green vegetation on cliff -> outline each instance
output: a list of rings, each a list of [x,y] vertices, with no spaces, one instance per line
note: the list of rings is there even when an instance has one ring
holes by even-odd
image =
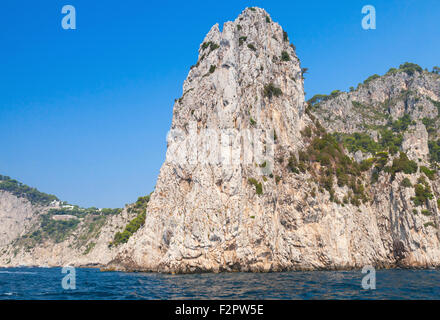
[[[82,218],[88,215],[102,215],[106,216],[118,214],[123,210],[119,208],[112,209],[110,208],[99,209],[94,207],[86,208],[82,208],[78,206],[74,206],[70,207],[71,206],[67,207],[57,208],[51,209],[50,208],[49,213],[53,215],[73,215],[79,218]]]
[[[342,200],[343,203],[351,203],[357,205],[368,200],[365,189],[370,185],[366,182],[364,172],[371,170],[371,183],[376,183],[382,170],[391,174],[392,180],[399,171],[409,175],[417,172],[418,166],[416,162],[408,159],[405,153],[401,152],[393,160],[391,165],[386,166],[389,160],[389,154],[393,155],[399,151],[403,140],[403,134],[414,122],[406,115],[393,122],[390,122],[379,131],[377,142],[368,133],[358,132],[352,134],[334,133],[329,135],[315,119],[315,130],[311,125],[300,131],[304,139],[309,142],[309,147],[304,151],[299,151],[298,159],[293,155],[289,158],[288,167],[291,172],[298,173],[307,171],[312,173],[314,179],[321,187],[329,192],[331,200],[338,203],[339,199],[335,198],[334,181],[340,187],[347,186],[350,190]],[[374,156],[358,163],[345,154],[344,147],[351,153],[359,151],[372,154]],[[419,169],[430,179],[434,179],[435,171],[423,166]],[[406,187],[412,186],[407,178],[402,185]],[[320,163],[318,167],[310,164],[314,162]]]
[[[290,57],[288,53],[289,52],[283,51],[282,50],[281,59],[283,61],[290,61]]]
[[[57,243],[61,242],[66,239],[66,238],[78,225],[80,221],[77,219],[72,219],[64,221],[62,220],[54,220],[50,214],[42,215],[42,220],[40,228],[42,228],[36,232],[40,231],[43,237],[48,236],[46,237],[53,240]]]
[[[305,151],[299,151],[297,160],[295,156],[289,158],[288,168],[292,171],[304,172],[309,171],[321,188],[327,190],[330,195],[330,200],[340,204],[341,202],[335,194],[334,184],[336,180],[338,187],[342,187],[346,186],[350,189],[347,194],[341,201],[345,204],[350,203],[357,206],[369,200],[362,180],[360,166],[347,155],[346,155],[342,144],[336,140],[335,136],[327,133],[321,125],[316,120],[315,124],[316,128],[311,137],[308,137],[311,128],[302,130],[302,133],[309,145]],[[318,162],[319,166],[313,165]]]
[[[418,179],[418,183],[414,186],[415,192],[415,197],[412,198],[413,201],[415,206],[422,206],[427,204],[428,200],[429,200],[433,199],[433,195],[430,187],[426,180],[425,180],[423,176]]]
[[[398,70],[406,73],[409,75],[413,75],[416,72],[422,73],[423,71],[422,67],[414,63],[405,62],[405,63],[400,65]]]
[[[58,220],[54,220],[52,214],[45,214],[40,216],[40,223],[39,228],[23,236],[20,240],[23,241],[25,248],[33,248],[37,244],[41,243],[47,240],[50,240],[56,243],[59,243],[67,239],[80,223],[80,219]]]
[[[399,157],[394,159],[392,165],[384,168],[385,171],[390,173],[394,176],[397,172],[402,172],[406,174],[411,174],[416,173],[418,168],[417,163],[411,160],[409,160],[406,154],[402,152],[401,151]]]
[[[39,191],[35,188],[30,187],[22,183],[7,176],[0,175],[0,190],[9,192],[17,197],[24,198],[28,199],[32,204],[36,204],[47,205],[51,202],[58,199],[56,196],[44,193]]]
[[[273,83],[269,83],[269,84],[264,86],[264,91],[263,93],[265,97],[272,98],[273,96],[278,97],[282,95],[282,92],[280,88],[275,86]]]
[[[436,141],[429,141],[428,144],[430,154],[430,158],[432,162],[436,162],[440,163],[440,139]]]
[[[87,244],[89,240],[99,235],[100,230],[107,220],[108,216],[119,214],[123,209],[112,209],[82,208],[77,206],[70,207],[48,209],[47,213],[43,214],[39,217],[39,223],[28,233],[21,237],[20,241],[28,250],[45,241],[52,241],[56,243],[65,241],[75,231],[76,233],[74,246],[78,248]],[[89,251],[93,248],[89,247]]]
[[[254,186],[255,186],[256,194],[259,195],[263,194],[263,192],[262,183],[257,181],[255,178],[249,178],[248,181],[248,183]]]
[[[355,132],[357,133],[350,134],[334,133],[335,138],[344,145],[344,146],[349,152],[354,153],[360,150],[361,152],[374,154],[382,149],[381,145],[373,140],[368,134],[359,132]]]
[[[308,100],[308,103],[313,107],[317,106],[318,104],[331,98],[334,98],[340,94],[342,92],[339,90],[333,90],[329,95],[321,94],[317,94],[312,97],[312,98]]]
[[[379,130],[379,137],[377,142],[371,138],[371,136],[366,133],[360,132],[356,132],[352,134],[334,133],[334,135],[339,142],[343,143],[344,146],[349,152],[354,153],[359,150],[365,153],[375,154],[378,152],[386,151],[392,154],[396,154],[399,150],[403,141],[403,133],[408,129],[409,125],[413,125],[415,123],[410,119],[409,115],[405,115],[393,122],[388,122],[388,124]]]
[[[394,68],[389,69],[385,76],[391,75],[403,72],[410,76],[414,75],[416,72],[423,73],[423,69],[418,65],[414,63],[404,62],[406,63],[401,64],[398,69]],[[311,106],[316,107],[322,102],[335,97],[341,92],[339,90],[335,90],[329,95],[321,94],[317,94],[307,101]],[[358,88],[362,86],[368,86],[372,82],[383,77],[377,74],[373,74],[364,80],[363,83],[358,85]],[[439,74],[439,68],[435,66],[432,72],[434,74]],[[354,92],[355,88],[351,86],[349,92]]]
[[[110,246],[117,246],[121,244],[126,243],[133,234],[143,225],[144,225],[146,216],[146,212],[145,211],[141,213],[137,216],[137,217],[130,221],[122,232],[117,232],[115,235],[114,239],[110,244]]]
[[[377,74],[375,74],[369,77],[365,80],[364,81],[364,82],[362,83],[367,84],[376,79],[380,78],[381,77]]]
[[[150,195],[148,195],[143,197],[139,197],[135,204],[128,209],[129,212],[134,212],[139,214],[135,218],[128,223],[122,232],[117,232],[114,237],[113,241],[109,243],[110,247],[119,245],[127,242],[132,235],[145,223],[146,215],[146,210],[148,203],[150,199]]]
[[[219,48],[219,45],[211,41],[207,41],[209,42],[203,42],[201,46],[202,50],[204,50],[209,47],[210,49],[209,53],[210,52],[211,52]]]
[[[386,74],[387,75],[392,75],[400,72],[404,72],[409,75],[414,75],[415,71],[416,72],[422,73],[423,71],[422,67],[414,63],[404,62],[406,63],[401,64],[398,69],[394,68],[390,68]]]

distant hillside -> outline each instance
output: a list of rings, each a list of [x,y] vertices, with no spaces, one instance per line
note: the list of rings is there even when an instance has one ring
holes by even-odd
[[[68,264],[81,265],[103,265],[112,259],[119,245],[127,241],[139,228],[145,222],[145,210],[149,197],[140,197],[136,203],[123,209],[113,209],[83,208],[60,201],[56,196],[41,192],[5,175],[0,175],[0,266],[37,265],[59,266]]]
[[[47,205],[51,203],[51,202],[55,200],[60,200],[56,196],[49,194],[44,193],[39,191],[35,188],[30,187],[14,179],[12,179],[8,176],[0,175],[0,190],[7,191],[14,195],[18,197],[23,197],[29,200],[33,204]]]

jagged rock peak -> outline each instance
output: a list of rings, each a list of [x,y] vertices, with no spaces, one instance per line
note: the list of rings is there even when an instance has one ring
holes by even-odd
[[[180,128],[188,126],[189,122],[194,121],[198,122],[198,127],[202,126],[220,128],[232,128],[241,129],[255,122],[266,128],[272,125],[259,118],[262,110],[269,106],[288,115],[288,121],[296,121],[302,116],[304,108],[304,94],[302,73],[299,60],[296,55],[294,47],[289,41],[287,35],[278,23],[273,22],[265,10],[258,8],[247,8],[233,21],[226,22],[221,33],[217,23],[212,27],[200,45],[197,63],[192,66],[187,78],[184,82],[182,98],[176,99],[172,128]],[[273,89],[276,95],[283,93],[279,99],[270,99],[273,95]],[[286,103],[273,103],[282,101]]]
[[[263,9],[255,7],[251,8],[247,8],[233,21],[226,22],[223,27],[223,32],[220,31],[218,22],[212,26],[210,30],[205,37],[203,42],[200,47],[199,52],[203,51],[202,44],[210,41],[217,42],[221,41],[223,33],[228,32],[229,30],[236,31],[235,35],[244,35],[249,34],[252,36],[262,36],[267,35],[276,37],[277,36],[281,36],[277,39],[282,40],[284,39],[283,33],[279,33],[279,31],[284,32],[278,23],[273,22],[269,14]],[[253,34],[252,29],[259,29],[267,31],[265,33]]]
[[[222,54],[230,48],[241,51],[254,50],[257,55],[263,53],[276,53],[281,57],[282,52],[270,52],[274,46],[289,53],[289,57],[293,60],[298,60],[293,45],[289,45],[288,37],[279,24],[273,21],[269,15],[264,9],[258,8],[247,8],[233,21],[229,21],[224,24],[222,33],[219,29],[218,23],[213,26],[205,37],[199,48],[198,62],[194,67],[198,67],[206,57],[215,51],[219,55],[213,55],[219,58],[223,58]],[[266,55],[269,59],[274,57]]]

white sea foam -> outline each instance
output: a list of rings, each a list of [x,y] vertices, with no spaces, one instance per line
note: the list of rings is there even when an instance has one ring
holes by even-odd
[[[32,272],[18,271],[0,271],[0,274],[36,274],[36,272]]]

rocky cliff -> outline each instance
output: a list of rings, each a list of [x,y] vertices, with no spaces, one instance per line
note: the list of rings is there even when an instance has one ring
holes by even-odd
[[[328,95],[318,95],[305,102],[303,69],[287,34],[262,8],[247,8],[234,21],[225,23],[221,31],[218,25],[213,26],[200,46],[197,63],[191,68],[183,86],[183,95],[175,101],[166,157],[147,208],[142,200],[102,220],[99,234],[92,230],[97,212],[73,214],[78,220],[65,237],[50,228],[57,219],[53,209],[37,207],[14,195],[0,192],[0,216],[7,221],[2,230],[4,247],[0,262],[7,265],[28,264],[106,264],[109,269],[169,272],[271,271],[361,268],[366,265],[381,267],[436,267],[440,265],[439,226],[440,187],[438,173],[440,158],[440,76],[411,63],[405,63],[381,76],[373,75],[348,92],[335,91]],[[13,227],[17,218],[25,228]]]
[[[0,176],[0,266],[64,266],[68,265],[81,266],[101,266],[106,264],[114,258],[119,244],[123,242],[118,237],[124,229],[139,213],[140,206],[130,205],[123,209],[112,209],[82,208],[61,202],[54,196],[42,193],[6,176]]]
[[[37,206],[33,206],[29,201],[24,198],[19,198],[8,192],[0,191],[0,247],[4,246],[21,235],[24,231],[28,229],[36,215],[38,211],[42,209]]]
[[[286,33],[262,8],[246,8],[234,22],[226,22],[220,32],[218,25],[213,26],[200,46],[198,62],[191,69],[183,85],[183,96],[175,101],[167,154],[148,208],[144,227],[125,244],[110,265],[122,269],[172,272],[225,271],[278,271],[282,270],[356,268],[371,264],[381,267],[405,266],[418,267],[437,266],[440,262],[440,251],[438,233],[438,179],[430,161],[427,122],[435,136],[437,125],[440,81],[438,76],[406,64],[382,77],[374,76],[348,93],[334,92],[328,96],[318,96],[308,103],[304,101],[303,78],[300,63]]]

